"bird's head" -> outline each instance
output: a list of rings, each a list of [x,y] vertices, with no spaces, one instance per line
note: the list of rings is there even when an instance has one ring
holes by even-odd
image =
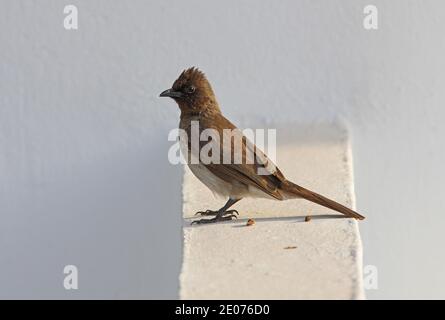
[[[191,111],[198,112],[206,110],[210,107],[219,110],[213,90],[204,73],[194,67],[182,71],[178,79],[173,84],[172,88],[166,90],[161,93],[159,97],[170,97],[176,101],[183,112]]]

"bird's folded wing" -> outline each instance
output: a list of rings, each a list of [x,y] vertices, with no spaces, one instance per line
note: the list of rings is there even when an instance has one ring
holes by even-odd
[[[283,175],[280,171],[267,156],[244,136],[242,136],[242,143],[238,151],[235,144],[220,144],[221,151],[220,154],[220,164],[211,163],[206,165],[207,169],[220,178],[230,183],[237,182],[254,187],[277,199],[282,200],[283,196],[280,192],[280,188],[281,184],[285,179]],[[226,165],[223,161],[223,156],[225,152],[231,155],[232,162]],[[241,163],[233,163],[234,160],[241,151]],[[249,152],[251,156],[251,162],[247,161]]]
[[[236,182],[244,184],[247,186],[253,186],[271,196],[282,201],[283,197],[279,191],[278,186],[268,181],[269,179],[264,176],[258,176],[253,173],[250,169],[248,165],[220,164],[211,164],[206,166],[211,172],[220,178],[230,183]],[[248,173],[252,172],[252,174]]]

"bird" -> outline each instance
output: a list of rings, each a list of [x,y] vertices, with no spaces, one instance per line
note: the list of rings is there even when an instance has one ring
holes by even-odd
[[[315,192],[289,181],[275,164],[258,148],[245,137],[238,128],[223,115],[211,85],[204,73],[196,67],[191,67],[183,71],[170,88],[160,93],[160,97],[168,97],[173,99],[179,107],[180,111],[179,129],[186,133],[186,140],[180,137],[182,154],[187,157],[187,163],[192,173],[215,194],[228,199],[224,206],[217,210],[199,211],[195,214],[208,217],[191,222],[198,224],[206,224],[237,219],[238,211],[230,208],[243,198],[263,198],[276,200],[305,199],[343,214],[347,217],[361,220],[365,217],[343,205]],[[215,155],[216,161],[204,161],[200,158],[201,152],[205,145],[205,141],[199,141],[194,144],[191,140],[193,123],[198,124],[199,133],[209,129],[223,137],[228,132],[236,132],[241,138],[240,147],[236,149],[234,144],[217,142]],[[224,161],[223,155],[230,155],[234,160],[237,155],[241,161]],[[248,151],[253,155],[253,161],[247,161]],[[265,169],[267,173],[259,172],[261,168]]]

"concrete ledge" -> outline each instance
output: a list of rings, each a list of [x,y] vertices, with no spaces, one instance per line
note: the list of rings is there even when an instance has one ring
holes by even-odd
[[[241,214],[237,221],[213,225],[189,226],[195,211],[220,208],[224,203],[225,199],[215,199],[212,193],[186,168],[183,187],[184,244],[183,263],[180,279],[180,298],[187,299],[364,299],[362,276],[362,248],[357,222],[352,219],[341,218],[335,212],[303,200],[278,201],[245,199],[234,206]],[[308,128],[275,127],[277,131],[277,164],[290,180],[321,193],[354,208],[354,197],[351,153],[346,131],[336,127],[312,126]],[[255,226],[246,227],[247,218],[255,218]],[[310,222],[303,222],[306,215],[314,216]]]

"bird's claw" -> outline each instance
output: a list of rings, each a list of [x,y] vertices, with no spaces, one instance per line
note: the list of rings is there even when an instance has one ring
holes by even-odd
[[[219,213],[219,211],[207,210],[205,211],[199,211],[195,213],[195,217],[196,215],[207,216],[217,216]],[[222,216],[225,216],[230,214],[234,214],[239,215],[239,213],[237,210],[231,209],[233,210],[228,210],[223,213]]]
[[[234,210],[229,210],[224,213],[227,214],[227,213],[230,214],[237,214],[235,215],[239,216],[239,212],[238,211],[233,209]]]
[[[228,215],[221,216],[217,216],[214,218],[208,219],[204,219],[196,220],[191,223],[191,225],[196,224],[205,224],[214,223],[222,221],[230,221],[234,218],[235,219],[237,219],[237,217],[235,214],[231,213]]]
[[[199,211],[195,213],[195,217],[196,215],[209,216],[214,215],[215,217],[218,213],[218,211],[208,210],[204,211]]]

